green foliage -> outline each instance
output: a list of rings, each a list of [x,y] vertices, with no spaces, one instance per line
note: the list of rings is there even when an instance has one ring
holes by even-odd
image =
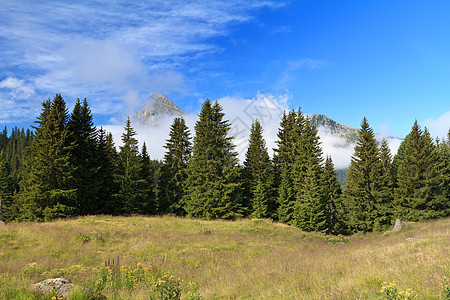
[[[387,300],[410,300],[417,299],[417,295],[410,289],[406,290],[399,290],[396,284],[394,283],[390,283],[384,282],[381,289],[380,294],[380,299]]]
[[[69,118],[65,102],[61,95],[57,94],[53,100],[47,100],[42,104],[43,108],[37,122],[40,126],[36,127],[36,136],[31,147],[27,163],[28,172],[23,182],[24,188],[24,192],[21,197],[21,201],[28,202],[29,215],[34,215],[38,218],[43,218],[42,213],[48,207],[47,212],[60,205],[75,208],[64,210],[72,215],[76,210],[76,189],[73,183],[73,174],[74,170],[70,160],[70,152],[72,148],[68,138],[67,122]],[[51,213],[46,213],[46,217],[51,216]]]
[[[346,232],[345,215],[345,209],[341,197],[341,188],[337,178],[337,174],[334,168],[333,162],[330,156],[327,156],[322,176],[323,182],[324,203],[326,204],[326,209],[328,217],[327,233],[338,234]]]
[[[187,169],[186,191],[184,199],[186,212],[193,217],[207,219],[214,219],[218,218],[227,219],[232,219],[241,215],[241,184],[239,181],[239,169],[237,163],[237,153],[233,151],[235,147],[232,142],[232,138],[227,136],[230,129],[230,124],[223,120],[224,114],[220,105],[217,101],[212,105],[208,99],[204,103],[195,126],[195,133],[192,156]]]
[[[274,216],[275,212],[276,203],[272,202],[273,196],[273,176],[272,167],[263,136],[263,130],[259,120],[255,120],[252,124],[251,129],[248,149],[245,156],[244,165],[242,172],[244,207],[246,207],[252,218],[264,218]]]
[[[406,154],[399,167],[397,175],[397,186],[395,189],[395,198],[394,203],[396,214],[399,218],[411,221],[415,221],[445,216],[449,215],[450,209],[449,200],[443,192],[441,182],[443,178],[439,165],[439,154],[437,146],[434,144],[427,130],[422,131],[416,121],[413,126],[406,144]]]
[[[120,148],[119,157],[119,162],[118,171],[116,175],[116,179],[118,183],[119,189],[118,193],[116,196],[118,207],[118,213],[128,214],[137,213],[142,213],[145,209],[150,200],[151,195],[146,185],[149,179],[149,174],[145,174],[146,179],[142,177],[143,173],[148,170],[149,164],[148,154],[144,154],[148,157],[143,160],[138,149],[138,142],[135,138],[136,132],[131,126],[130,118],[128,118],[124,129],[125,131],[122,135],[122,140],[123,144]]]
[[[175,213],[179,215],[184,215],[185,213],[182,200],[187,176],[187,168],[192,150],[190,138],[190,132],[183,118],[175,118],[171,127],[168,140],[165,146],[166,151],[161,169],[159,178],[158,199],[158,213],[162,214],[167,213]]]
[[[348,225],[352,232],[367,232],[385,229],[391,224],[390,211],[390,199],[385,197],[383,192],[385,188],[383,181],[383,168],[374,134],[368,123],[366,118],[364,118],[359,131],[359,135],[357,143],[355,147],[347,177],[348,179],[342,196],[344,200],[347,209]]]

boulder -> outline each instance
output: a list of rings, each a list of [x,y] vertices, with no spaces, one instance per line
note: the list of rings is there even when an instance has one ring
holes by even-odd
[[[6,222],[1,221],[0,222],[0,227],[3,226],[7,225],[4,223]]]
[[[54,291],[56,297],[60,297],[67,298],[70,293],[72,292],[75,287],[75,285],[71,283],[70,282],[70,281],[64,278],[50,278],[52,279],[47,279],[38,283],[34,284],[34,287],[43,293],[46,294],[51,292]]]
[[[408,224],[406,222],[402,221],[399,219],[397,219],[393,229],[392,231],[395,232],[397,232],[403,229],[403,228],[408,226]]]
[[[45,294],[50,293],[53,291],[56,297],[66,299],[71,294],[74,289],[78,287],[77,285],[73,284],[68,280],[64,278],[50,278],[52,279],[47,279],[38,283],[34,284],[33,287],[39,291]],[[107,299],[102,295],[96,294],[95,292],[89,289],[81,287],[82,290],[90,296],[90,299]]]

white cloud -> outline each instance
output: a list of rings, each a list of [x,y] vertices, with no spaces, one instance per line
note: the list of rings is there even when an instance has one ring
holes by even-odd
[[[351,157],[354,152],[355,143],[348,143],[346,139],[332,135],[331,130],[320,125],[317,129],[319,134],[324,157],[331,156],[336,169],[347,169],[351,161]]]
[[[264,136],[269,153],[272,157],[272,149],[274,148],[280,121],[283,111],[288,110],[287,103],[290,96],[286,94],[278,95],[272,95],[260,93],[254,98],[250,99],[229,96],[219,99],[219,103],[223,106],[224,118],[230,121],[231,125],[230,136],[234,136],[234,143],[237,145],[236,150],[238,152],[240,161],[243,162],[247,148],[251,124],[254,119],[258,118],[261,122],[264,132]],[[173,117],[166,117],[160,121],[157,127],[144,126],[136,124],[131,124],[137,133],[136,138],[140,141],[140,147],[145,140],[149,153],[153,159],[162,159],[164,155],[165,150],[164,146],[169,136],[170,128],[173,121]],[[122,125],[103,125],[102,127],[113,134],[114,140],[117,146],[121,145],[121,136],[124,130],[124,124]],[[198,113],[190,113],[183,116],[191,132],[191,137],[194,137],[194,129],[195,123],[198,119]]]
[[[428,119],[423,122],[424,128],[425,126],[429,130],[432,137],[446,138],[449,130],[450,128],[450,111],[447,111],[440,116],[436,119],[435,120],[431,119]]]
[[[35,93],[34,88],[30,85],[25,84],[24,80],[20,80],[14,77],[7,77],[7,78],[0,82],[0,89],[7,89],[9,90],[9,94],[12,98],[16,99],[18,98],[27,99],[34,95]]]
[[[105,106],[104,101],[111,104],[109,110],[100,109],[96,112],[109,114],[120,113],[125,109],[120,103],[128,100],[130,91],[138,91],[139,95],[148,94],[155,91],[185,93],[190,87],[185,75],[178,70],[185,69],[186,64],[206,54],[222,51],[210,38],[229,35],[231,25],[251,21],[253,10],[263,7],[276,8],[285,4],[277,1],[246,1],[232,0],[226,1],[210,0],[190,1],[178,0],[132,1],[105,1],[71,2],[52,1],[38,2],[28,1],[25,6],[22,2],[8,0],[2,2],[0,13],[0,78],[12,75],[19,81],[25,77],[22,70],[26,70],[31,85],[40,96],[31,104],[38,108],[41,101],[51,95],[61,92],[69,99],[80,97],[88,98],[93,108]],[[28,97],[33,90],[16,89],[16,97]]]

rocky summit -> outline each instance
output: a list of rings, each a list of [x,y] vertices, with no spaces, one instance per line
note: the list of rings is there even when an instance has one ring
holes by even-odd
[[[169,99],[165,96],[159,93],[154,93],[143,107],[133,115],[133,120],[138,123],[144,125],[153,126],[157,126],[162,118],[169,116],[180,116],[185,113],[179,108]]]
[[[337,122],[331,119],[324,115],[315,114],[309,116],[311,123],[317,126],[317,128],[322,127],[330,131],[331,135],[341,138],[346,139],[347,143],[355,143],[358,137],[358,131],[357,129]]]

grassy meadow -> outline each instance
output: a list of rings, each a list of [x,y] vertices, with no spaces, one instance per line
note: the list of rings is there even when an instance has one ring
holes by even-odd
[[[129,217],[91,216],[43,223],[30,223],[8,224],[0,228],[0,299],[53,299],[49,296],[39,296],[29,286],[47,278],[64,277],[81,286],[98,291],[109,299],[135,299],[164,298],[167,293],[181,294],[182,298],[204,299],[383,299],[382,288],[395,283],[398,291],[409,291],[421,299],[443,299],[443,277],[450,278],[450,218],[410,224],[401,231],[339,237],[303,232],[296,228],[266,220],[208,221],[168,216],[160,217],[133,216]]]

